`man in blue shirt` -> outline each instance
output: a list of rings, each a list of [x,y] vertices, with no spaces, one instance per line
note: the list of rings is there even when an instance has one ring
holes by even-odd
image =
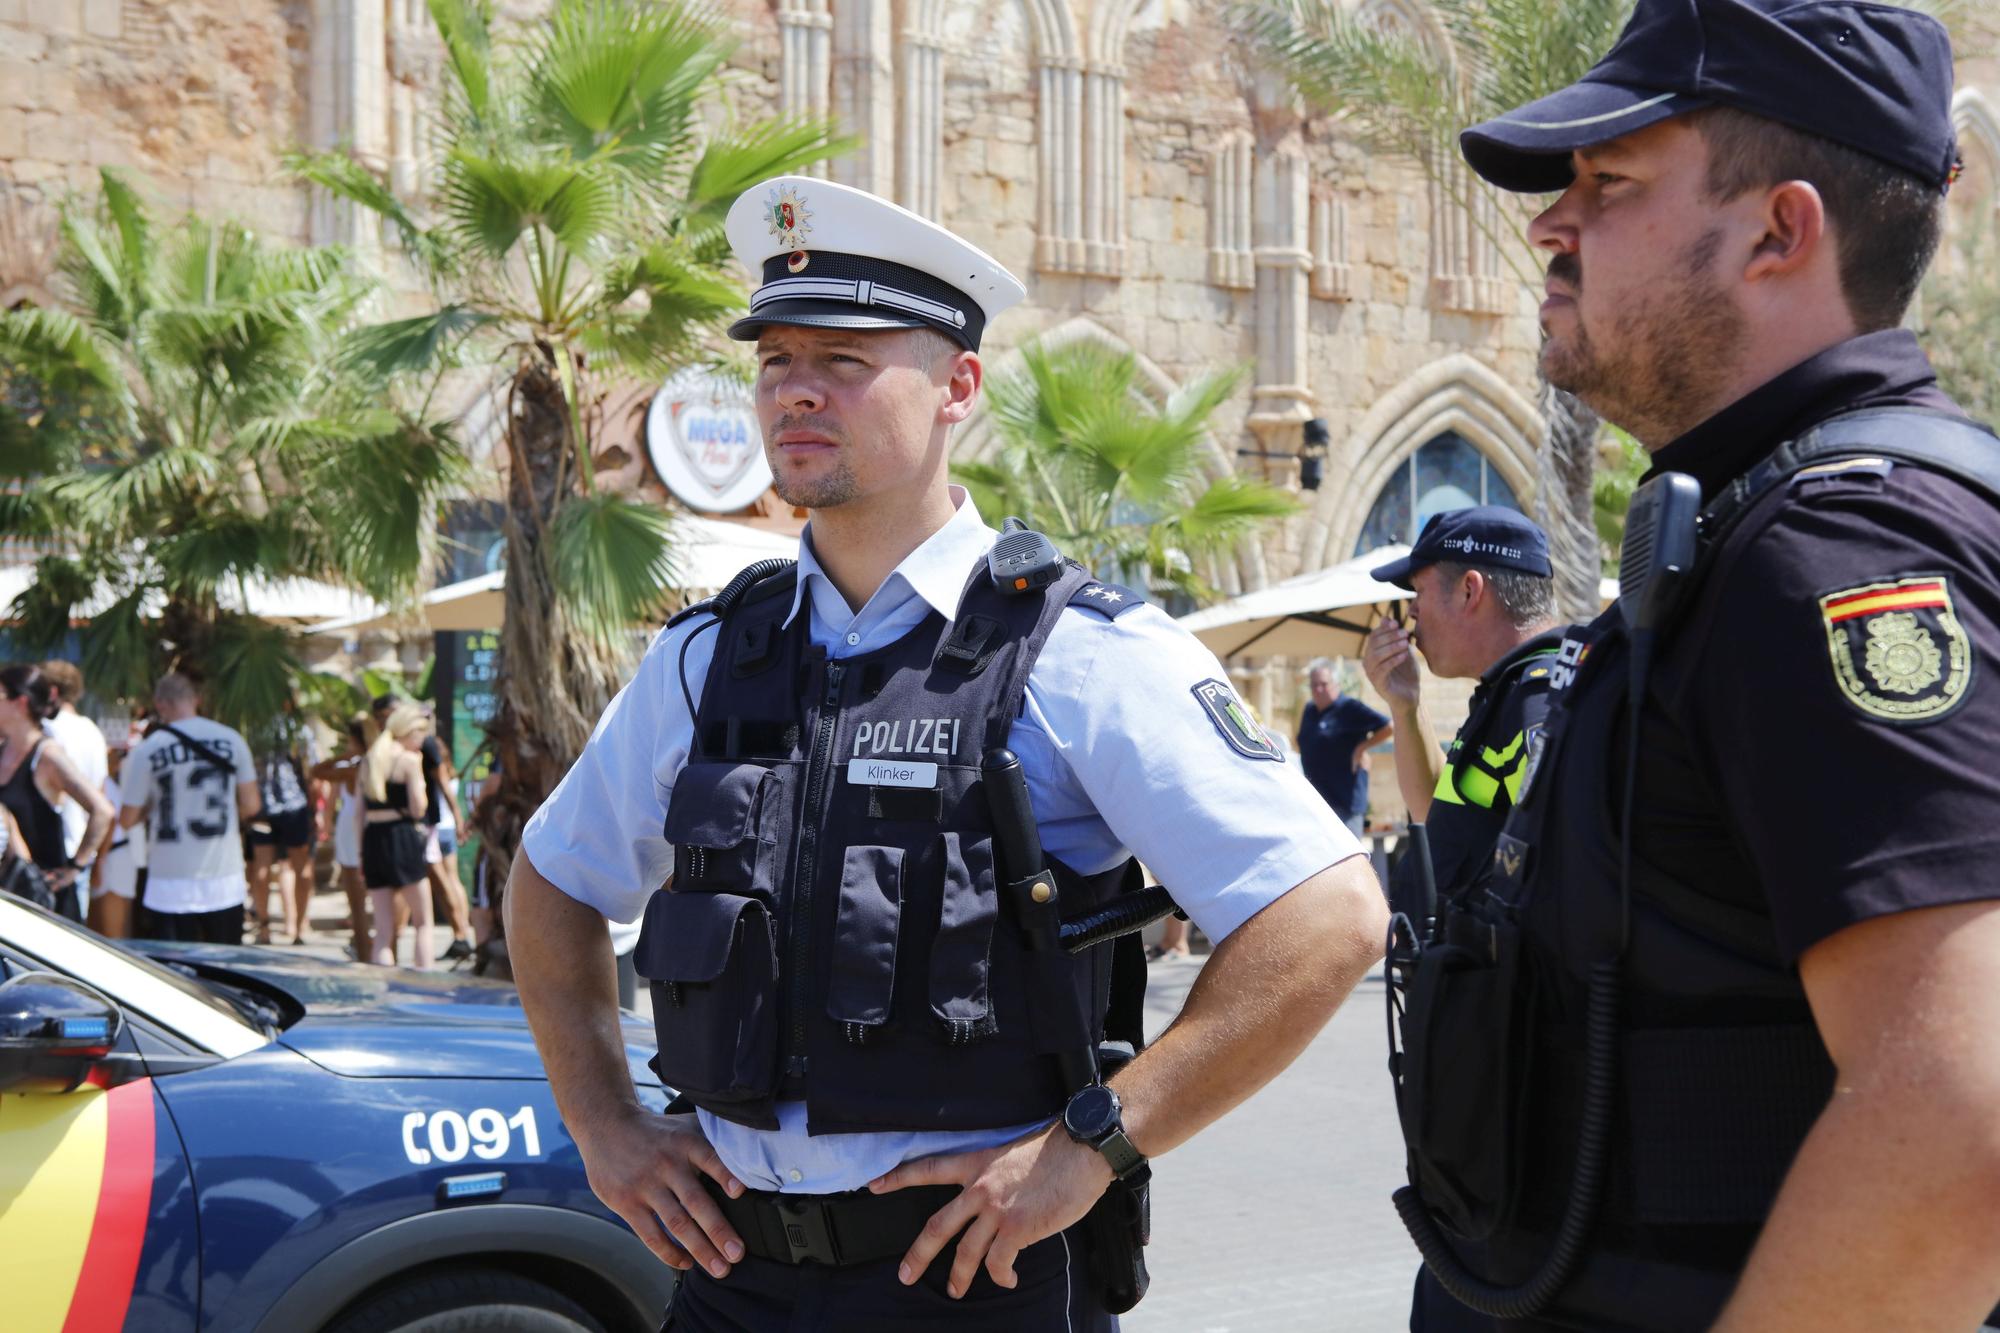
[[[974,600],[996,534],[948,478],[949,435],[976,407],[984,370],[977,351],[985,322],[1023,297],[1022,285],[988,256],[936,225],[858,190],[792,176],[757,186],[732,208],[727,231],[740,261],[764,281],[731,335],[757,341],[756,402],[778,495],[811,511],[792,588],[761,603],[757,626],[697,613],[665,628],[561,785],[527,826],[505,900],[513,968],[558,1101],[597,1192],[684,1279],[667,1325],[678,1333],[725,1329],[1106,1329],[1072,1253],[1073,1229],[1121,1171],[1108,1142],[1079,1135],[1059,1099],[1011,1122],[967,1099],[907,1107],[907,1125],[836,1123],[820,1056],[784,1064],[775,1105],[738,1116],[728,1106],[660,1117],[639,1104],[624,1059],[605,918],[628,921],[664,902],[703,924],[730,908],[713,947],[748,938],[764,953],[763,924],[810,911],[812,854],[798,839],[768,857],[743,840],[789,789],[782,756],[761,774],[717,762],[695,701],[737,679],[749,653],[799,653],[802,677],[853,682]],[[1134,592],[1091,582],[1055,610],[1017,706],[995,721],[1020,761],[1046,857],[1088,877],[1141,858],[1218,946],[1178,1020],[1111,1082],[1122,1101],[1121,1143],[1142,1162],[1183,1142],[1289,1065],[1380,954],[1387,914],[1366,857],[1236,700],[1215,657]],[[991,907],[990,868],[940,922],[934,879],[872,877],[892,849],[847,847],[857,883],[835,876],[835,902],[867,909],[815,936],[792,983],[829,968],[883,986],[885,1007],[914,1021],[831,1054],[834,1064],[932,1040],[923,1001],[937,955],[869,969]],[[879,1256],[790,1256],[770,1241],[802,1207],[833,1219],[883,1215],[876,1204],[914,1185],[945,1195]],[[877,722],[868,749],[924,747],[880,800],[907,822],[937,818],[947,776],[980,759],[978,735]],[[991,935],[997,1029],[935,1058],[966,1061],[1022,1037],[1022,1015],[999,1012],[1005,987],[1019,989],[1017,944]],[[798,1024],[819,1024],[840,995],[767,989],[756,990]],[[804,800],[853,800],[859,740]],[[771,697],[843,726],[788,670],[769,672]],[[733,718],[747,752],[799,749],[798,736]],[[719,798],[681,827],[676,788],[701,794],[707,781]],[[739,890],[694,898],[712,874],[750,874]],[[877,682],[886,698],[936,674],[901,671]],[[699,959],[708,946],[685,931],[659,945]],[[873,942],[872,954],[843,945],[848,925]],[[690,837],[732,850],[689,856]],[[740,1006],[717,1026],[758,1021]],[[740,801],[723,811],[721,786],[735,784]],[[656,1014],[679,993],[656,984]]]
[[[1366,752],[1392,737],[1394,729],[1389,718],[1339,690],[1332,664],[1322,658],[1309,667],[1310,700],[1303,710],[1296,738],[1306,778],[1353,833],[1361,834],[1368,805],[1370,777],[1366,764]]]

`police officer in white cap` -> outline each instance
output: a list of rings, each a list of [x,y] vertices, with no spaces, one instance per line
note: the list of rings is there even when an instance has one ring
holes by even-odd
[[[664,629],[563,783],[529,824],[506,896],[514,969],[560,1104],[598,1193],[668,1263],[685,1271],[667,1326],[681,1333],[715,1330],[1078,1329],[1111,1327],[1076,1226],[1116,1178],[1127,1181],[1272,1078],[1296,1056],[1379,954],[1386,924],[1381,896],[1359,847],[1236,700],[1216,659],[1141,596],[1062,563],[1002,579],[987,560],[997,534],[947,479],[949,436],[978,406],[984,326],[1026,293],[997,261],[940,227],[871,195],[811,178],[783,177],[749,191],[728,214],[730,244],[761,283],[731,336],[757,342],[756,403],[778,494],[812,511],[795,567],[766,572]],[[1142,858],[1217,946],[1179,1021],[1105,1086],[1066,1087],[1053,1051],[1106,1030],[1110,948],[1032,953],[1001,891],[1008,873],[980,764],[1000,744],[1015,752],[1066,915],[1110,901]],[[643,1109],[626,1068],[603,920],[644,916],[637,970],[649,982],[660,1039],[659,1073],[696,1111],[662,1116]]]

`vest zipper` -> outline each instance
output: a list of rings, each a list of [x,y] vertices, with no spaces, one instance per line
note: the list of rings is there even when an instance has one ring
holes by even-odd
[[[841,685],[846,670],[842,664],[829,662],[826,668],[825,689],[808,759],[808,785],[801,819],[790,906],[791,1027],[786,1066],[786,1078],[803,1080],[807,1072],[805,1013],[809,997],[809,966],[813,887],[817,871],[817,844],[828,775],[828,750],[837,725]]]

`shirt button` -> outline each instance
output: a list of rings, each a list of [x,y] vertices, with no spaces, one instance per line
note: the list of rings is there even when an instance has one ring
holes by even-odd
[[[792,1183],[798,1183],[802,1182],[803,1176],[800,1170],[795,1168],[788,1171],[787,1176]]]
[[[858,645],[860,637],[858,633],[850,633],[846,634],[846,643],[850,646]]]

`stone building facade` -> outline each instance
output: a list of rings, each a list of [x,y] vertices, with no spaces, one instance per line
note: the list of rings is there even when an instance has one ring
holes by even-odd
[[[1247,387],[1220,416],[1211,465],[1297,485],[1296,463],[1239,456],[1240,449],[1295,454],[1306,418],[1324,417],[1332,435],[1323,486],[1215,579],[1233,592],[1350,558],[1370,538],[1408,535],[1426,480],[1533,509],[1540,422],[1534,404],[1535,290],[1494,241],[1510,202],[1479,191],[1434,191],[1413,168],[1360,153],[1335,124],[1307,117],[1229,32],[1222,0],[725,0],[740,42],[731,94],[748,107],[834,114],[864,142],[824,171],[953,225],[1025,279],[1030,297],[992,331],[988,360],[1002,373],[1024,339],[1093,338],[1133,350],[1158,394],[1219,366],[1252,366]],[[402,186],[415,179],[440,62],[423,0],[0,0],[0,301],[46,300],[49,204],[107,163],[139,172],[166,206],[228,212],[275,236],[382,251],[376,227],[286,179],[280,157],[292,145],[348,145]],[[1990,226],[2000,176],[2000,62],[1985,54],[1963,62],[1958,103],[1968,173],[1954,205],[1955,227]],[[1449,40],[1422,0],[1358,0],[1379,22],[1405,26],[1449,53]],[[1295,706],[1296,665],[1244,680],[1267,715]],[[510,21],[535,22],[536,0],[502,0]],[[976,422],[958,447],[976,457],[985,443]],[[1451,445],[1429,466],[1420,451],[1439,440]]]

